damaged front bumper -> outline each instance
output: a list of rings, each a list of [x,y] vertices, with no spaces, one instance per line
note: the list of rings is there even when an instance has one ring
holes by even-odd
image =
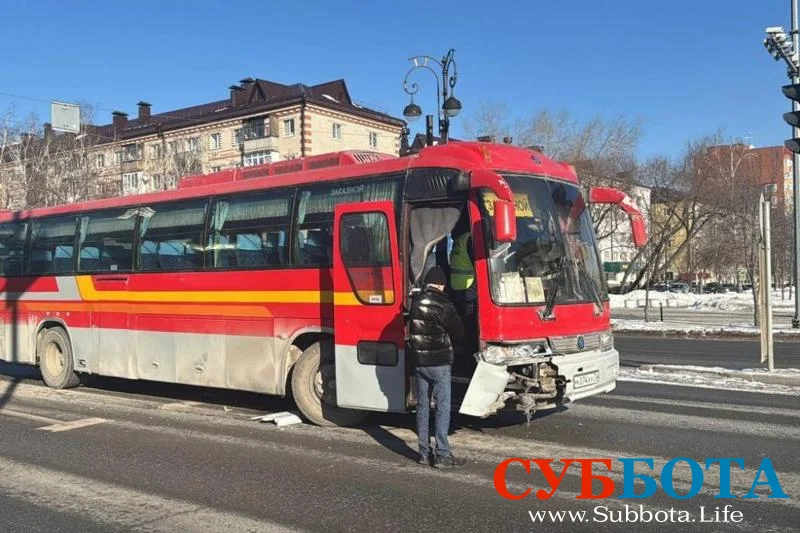
[[[459,412],[470,416],[483,417],[489,416],[502,409],[511,409],[524,412],[529,420],[536,410],[553,408],[559,405],[597,394],[609,392],[615,388],[619,367],[619,354],[613,347],[609,347],[566,354],[553,354],[539,345],[518,345],[513,347],[503,346],[499,347],[491,346],[476,355],[478,362]]]

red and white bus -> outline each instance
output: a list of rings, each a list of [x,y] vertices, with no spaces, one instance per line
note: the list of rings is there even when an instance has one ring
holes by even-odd
[[[65,389],[79,384],[81,373],[291,395],[305,416],[317,424],[354,424],[369,411],[406,412],[412,409],[410,366],[404,357],[405,309],[429,266],[447,261],[447,239],[460,217],[468,216],[473,239],[477,311],[473,356],[458,368],[470,382],[461,412],[484,417],[503,407],[528,412],[614,389],[619,357],[613,347],[606,288],[586,201],[616,203],[630,214],[637,245],[645,241],[642,218],[626,195],[612,189],[592,189],[585,199],[572,168],[531,151],[505,145],[453,142],[403,158],[366,152],[345,152],[185,178],[178,190],[0,214],[1,360],[38,365],[48,386]]]

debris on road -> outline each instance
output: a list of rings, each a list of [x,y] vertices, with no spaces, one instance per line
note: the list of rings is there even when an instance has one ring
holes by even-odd
[[[302,420],[296,414],[289,412],[277,412],[279,413],[274,413],[252,417],[251,420],[255,421],[259,421],[263,423],[273,422],[276,426],[281,427],[298,424],[302,424]]]

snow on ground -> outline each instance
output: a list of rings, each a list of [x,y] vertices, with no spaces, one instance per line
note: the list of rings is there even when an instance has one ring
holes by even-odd
[[[740,293],[710,294],[687,294],[650,291],[649,299],[655,303],[656,308],[660,302],[666,307],[675,307],[686,308],[701,311],[752,311],[754,306],[752,291],[744,291]],[[644,307],[646,294],[645,290],[638,290],[622,295],[610,294],[610,303],[612,308],[635,308]],[[773,307],[793,307],[793,297],[790,297],[788,289],[784,293],[785,299],[781,299],[781,291],[772,291],[772,299]]]
[[[612,318],[611,323],[613,331],[671,332],[677,333],[709,335],[719,333],[756,335],[760,334],[760,329],[752,325],[734,323],[722,325],[703,325],[675,322],[665,322],[655,321],[647,322],[636,319],[618,319]],[[773,327],[773,335],[797,335],[797,330],[787,327]]]
[[[708,367],[697,367],[685,366],[682,372],[658,372],[636,368],[626,367],[620,368],[618,380],[622,382],[638,382],[682,386],[751,392],[788,395],[800,397],[800,387],[785,385],[768,384],[750,380],[746,378],[720,376],[708,373],[691,372],[690,369],[702,368],[704,370],[716,370]],[[781,373],[791,375],[800,375],[800,370],[796,369],[773,370],[774,373]],[[737,372],[727,369],[715,369],[727,372]],[[762,369],[756,369],[752,371],[765,371]]]

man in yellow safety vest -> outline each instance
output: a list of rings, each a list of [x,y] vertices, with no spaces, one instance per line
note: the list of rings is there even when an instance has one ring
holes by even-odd
[[[464,218],[457,225],[452,234],[453,242],[449,258],[450,286],[451,298],[461,318],[465,328],[465,335],[458,348],[459,353],[467,352],[470,356],[473,349],[474,340],[476,333],[476,292],[473,247],[472,237],[469,228],[468,219]]]

